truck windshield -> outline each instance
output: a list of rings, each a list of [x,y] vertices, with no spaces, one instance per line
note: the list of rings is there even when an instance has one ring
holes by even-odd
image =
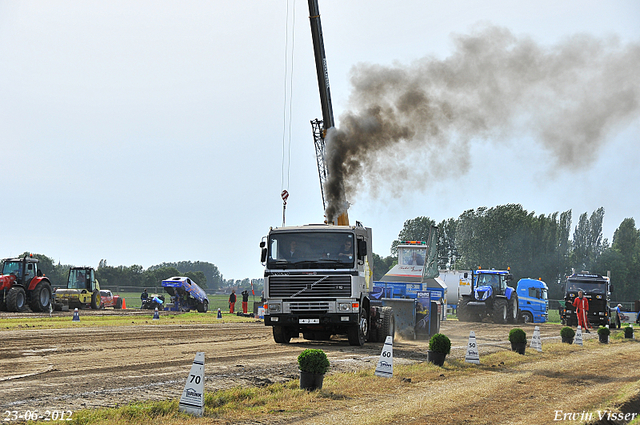
[[[571,280],[567,282],[567,292],[577,292],[579,289],[586,293],[605,294],[606,290],[606,282],[599,281],[581,281]]]
[[[548,296],[547,289],[543,289],[545,288],[541,289],[541,296],[542,294],[541,298],[545,300],[549,299],[548,298]]]
[[[352,268],[354,264],[354,234],[342,232],[310,232],[292,232],[272,233],[269,238],[269,255],[267,261],[267,268],[323,269],[328,268]]]

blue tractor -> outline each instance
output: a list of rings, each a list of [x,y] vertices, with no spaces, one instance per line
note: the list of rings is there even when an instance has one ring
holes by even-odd
[[[519,316],[519,309],[518,296],[516,290],[507,285],[513,278],[509,270],[484,270],[480,269],[472,272],[471,291],[470,295],[462,295],[459,300],[457,309],[458,319],[466,322],[481,321],[487,317],[491,318],[494,323],[502,324],[509,323],[517,323]]]

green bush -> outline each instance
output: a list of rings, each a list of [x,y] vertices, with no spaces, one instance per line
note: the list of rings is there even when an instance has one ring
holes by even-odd
[[[599,336],[608,336],[610,335],[610,331],[609,328],[605,327],[600,327],[597,332]]]
[[[565,326],[560,330],[560,334],[562,338],[574,338],[575,334],[575,332],[571,327]]]
[[[527,339],[525,331],[520,328],[514,328],[510,330],[509,335],[509,341],[514,344],[525,343],[526,343]]]
[[[435,333],[431,338],[429,342],[429,350],[433,352],[437,352],[442,353],[446,355],[450,354],[451,342],[449,338],[445,334]]]
[[[628,326],[624,328],[625,339],[626,338],[632,338],[634,333],[634,331],[633,327],[629,326]]]
[[[304,349],[298,357],[298,363],[300,371],[318,374],[323,374],[327,372],[330,364],[324,351],[319,349]]]

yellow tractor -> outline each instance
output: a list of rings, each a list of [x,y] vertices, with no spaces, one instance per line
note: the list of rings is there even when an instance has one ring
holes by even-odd
[[[100,292],[99,282],[95,277],[95,272],[93,268],[89,267],[74,267],[69,270],[67,288],[57,288],[54,290],[53,305],[54,310],[58,311],[77,308],[81,309],[85,307],[89,307],[93,309],[98,309],[102,308],[102,302]]]

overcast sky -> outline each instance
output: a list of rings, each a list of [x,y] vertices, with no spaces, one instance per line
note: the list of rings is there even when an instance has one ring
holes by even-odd
[[[306,1],[0,1],[0,177],[2,192],[0,253],[4,258],[27,251],[44,254],[64,264],[97,266],[102,258],[110,265],[149,265],[185,260],[214,262],[226,278],[262,277],[258,243],[270,228],[282,225],[281,189],[290,191],[286,220],[289,225],[322,222],[323,210],[309,120],[321,116]],[[427,215],[438,222],[478,207],[517,203],[540,215],[572,209],[574,228],[580,214],[605,207],[604,235],[608,239],[626,216],[640,221],[640,120],[633,114],[604,127],[601,146],[585,146],[585,166],[563,166],[533,132],[497,140],[479,137],[468,140],[468,152],[443,152],[443,166],[419,188],[395,193],[387,185],[375,196],[365,189],[351,199],[350,218],[373,228],[375,252],[386,257],[405,220]],[[454,40],[487,26],[504,28],[520,39],[529,39],[543,48],[557,46],[579,34],[628,46],[640,44],[640,1],[574,1],[353,1],[319,0],[336,121],[351,107],[351,70],[361,64],[404,67],[424,58],[446,61],[456,50]],[[407,173],[429,166],[419,151],[407,164]],[[283,182],[283,142],[290,139],[290,170]],[[285,62],[293,73],[286,99],[291,101],[291,115],[285,112]],[[639,68],[634,68],[631,86],[637,95]],[[637,111],[638,96],[629,102]]]

